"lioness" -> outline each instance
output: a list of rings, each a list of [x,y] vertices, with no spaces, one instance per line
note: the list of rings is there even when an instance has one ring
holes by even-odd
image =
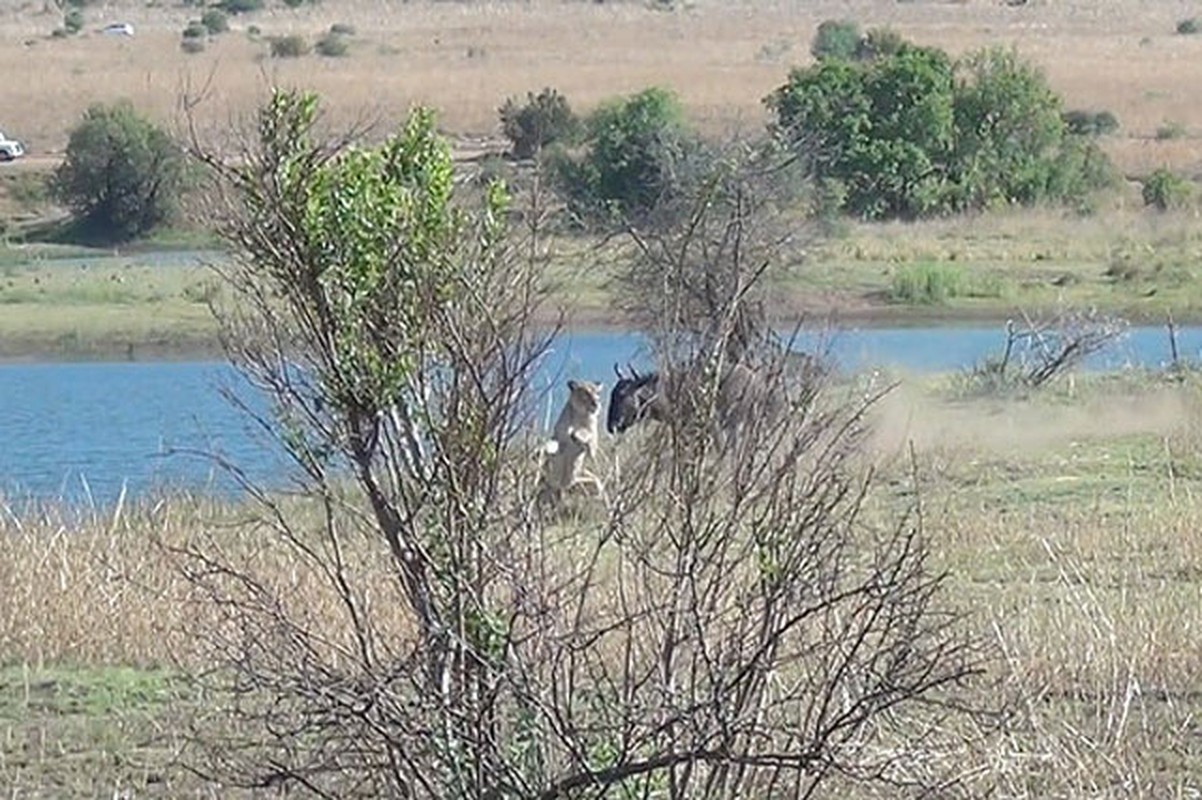
[[[586,457],[595,458],[603,384],[585,381],[568,380],[569,396],[554,426],[551,439],[543,448],[544,457],[540,496],[543,501],[559,501],[564,492],[578,485],[589,484],[601,495],[604,491],[601,481],[583,465]]]

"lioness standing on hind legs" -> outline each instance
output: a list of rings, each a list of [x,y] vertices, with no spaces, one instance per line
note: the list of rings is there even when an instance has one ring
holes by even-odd
[[[551,438],[542,449],[544,456],[539,496],[540,503],[560,503],[565,492],[579,485],[590,485],[598,496],[604,498],[604,487],[600,479],[583,464],[586,458],[591,459],[595,467],[602,391],[602,384],[586,381],[568,380],[569,396],[554,425]]]

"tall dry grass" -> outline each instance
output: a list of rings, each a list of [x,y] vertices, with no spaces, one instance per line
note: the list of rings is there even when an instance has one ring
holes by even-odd
[[[872,503],[879,513],[889,513],[917,487],[936,563],[949,570],[955,602],[972,613],[978,631],[996,643],[1001,658],[991,667],[998,694],[987,701],[1011,704],[1006,735],[972,760],[980,770],[964,779],[1005,796],[1187,797],[1198,790],[1202,751],[1196,719],[1202,711],[1202,654],[1195,635],[1202,625],[1202,464],[1202,399],[1188,387],[1118,395],[1104,393],[1068,404],[1059,398],[1030,402],[948,404],[926,391],[904,392],[881,408],[875,452],[883,473]],[[0,597],[0,662],[36,665],[181,665],[193,651],[189,634],[222,618],[182,577],[169,549],[188,544],[230,555],[276,587],[335,642],[342,611],[311,563],[279,545],[245,510],[177,496],[135,507],[89,511],[74,517],[60,509],[5,509],[0,518]],[[397,604],[383,555],[365,544],[348,558],[379,610]],[[402,636],[408,622],[398,616],[389,623]]]

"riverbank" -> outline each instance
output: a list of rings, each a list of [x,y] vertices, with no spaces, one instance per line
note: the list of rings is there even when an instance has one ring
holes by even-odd
[[[812,327],[900,327],[1004,324],[1004,320],[1046,316],[1064,309],[1093,309],[1144,325],[1202,323],[1202,230],[1192,212],[1157,213],[1116,202],[1116,206],[1087,217],[1063,210],[1033,209],[910,223],[838,223],[808,249],[783,259],[770,290],[772,316],[785,328],[800,321]],[[33,245],[0,247],[0,360],[169,360],[220,357],[222,351],[208,303],[223,299],[223,287],[208,266],[225,256],[213,250],[150,249],[146,244],[120,251]],[[613,267],[634,256],[625,243],[604,243],[586,237],[560,236],[546,241],[548,274],[554,289],[538,321],[579,331],[624,330],[628,324],[612,302]]]

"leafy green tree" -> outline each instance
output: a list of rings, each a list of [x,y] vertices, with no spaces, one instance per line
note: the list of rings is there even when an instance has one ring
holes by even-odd
[[[942,50],[902,44],[894,54],[860,62],[828,61],[791,72],[788,81],[765,100],[776,116],[775,132],[805,159],[818,180],[834,180],[846,189],[845,209],[868,218],[927,215],[962,209],[1045,201],[1075,201],[1112,179],[1108,161],[1095,144],[1070,133],[1061,114],[1061,102],[1038,71],[1005,50],[987,50],[954,64]]]
[[[1066,135],[1061,102],[1037,69],[1020,60],[1013,51],[991,49],[970,56],[961,65],[961,77],[956,100],[957,149],[954,166],[962,204],[973,207],[1029,203],[1052,198],[1061,147]]]
[[[672,188],[674,167],[682,161],[694,147],[695,139],[684,120],[684,114],[675,95],[664,88],[652,87],[631,96],[603,104],[587,122],[586,151],[582,159],[559,162],[559,177],[575,211],[583,217],[602,218],[618,216],[627,219],[645,219]]]
[[[143,234],[171,217],[184,186],[185,165],[182,153],[168,134],[140,114],[127,101],[110,105],[96,104],[87,110],[81,122],[71,131],[64,161],[55,173],[54,192],[96,235],[115,240],[126,240]]]
[[[777,115],[777,129],[809,159],[819,179],[835,179],[847,187],[846,209],[869,218],[893,214],[914,215],[935,210],[941,203],[946,157],[953,143],[953,73],[951,63],[941,51],[905,46],[896,56],[862,64],[836,60],[793,72],[788,83],[767,99]]]

